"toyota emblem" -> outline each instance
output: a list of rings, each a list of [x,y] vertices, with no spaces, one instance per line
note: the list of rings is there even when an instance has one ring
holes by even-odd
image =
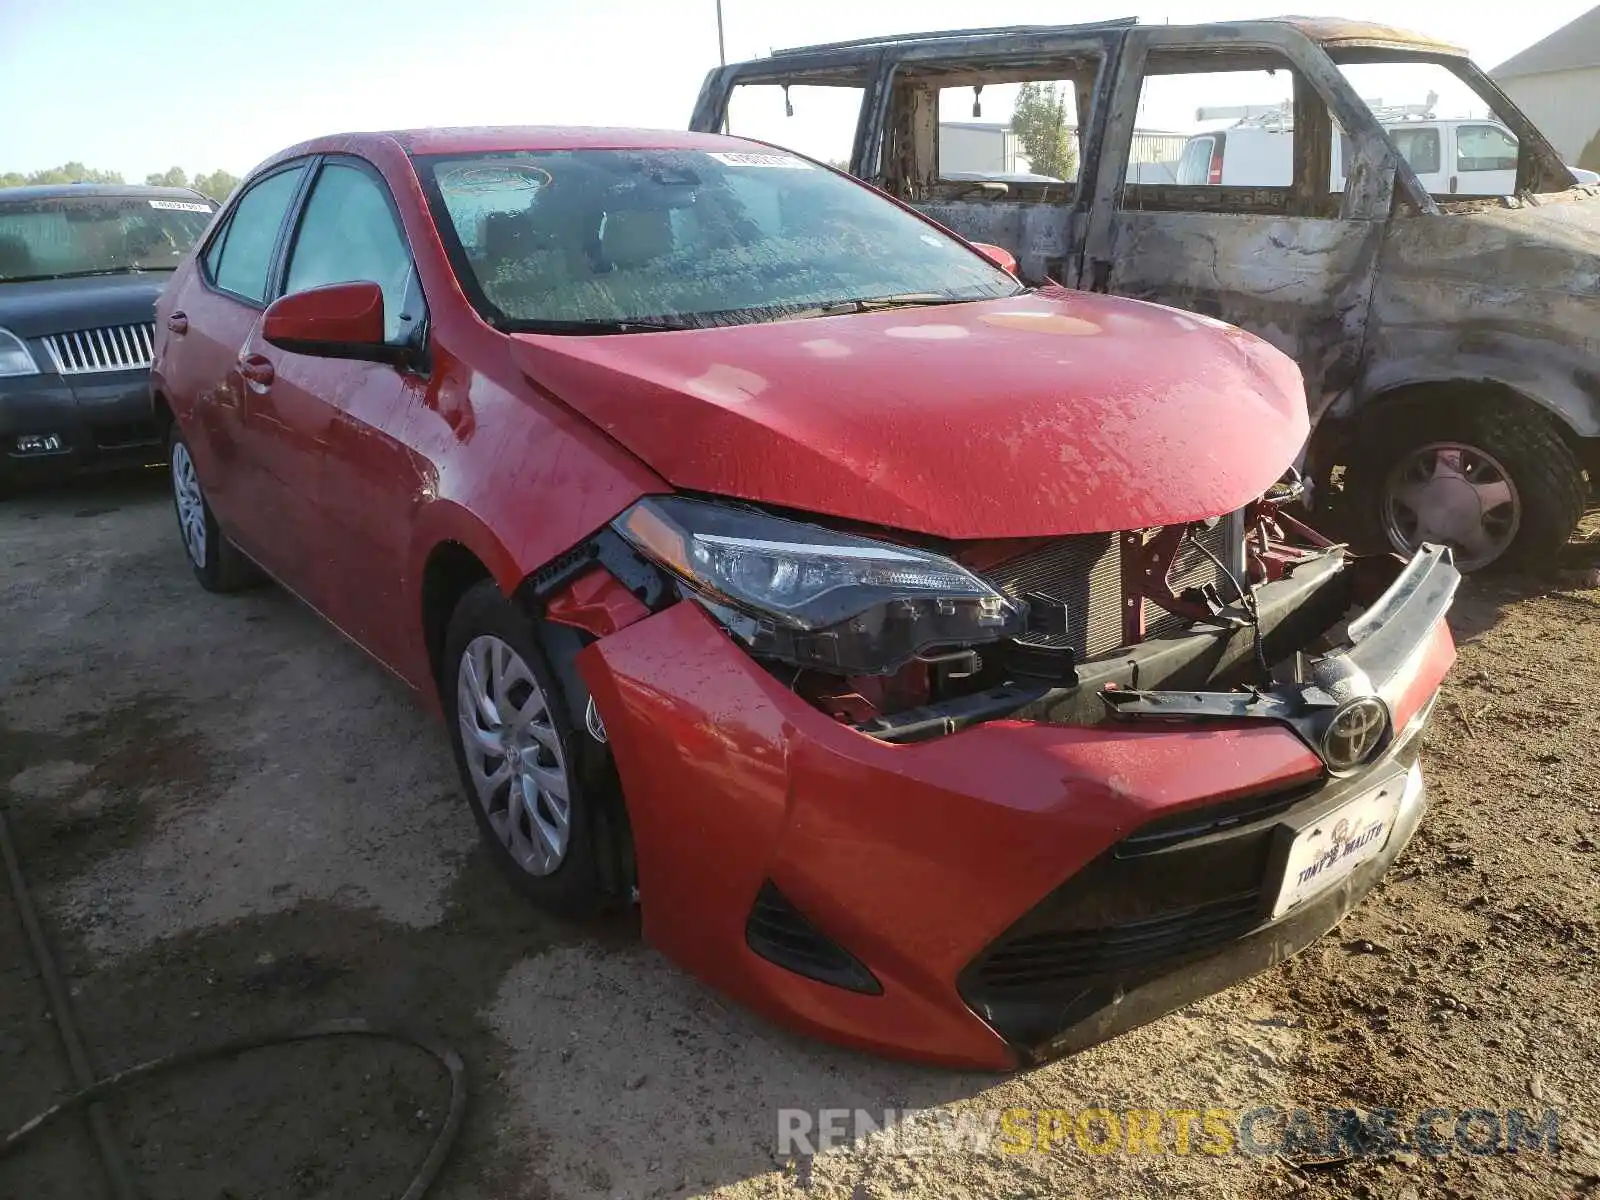
[[[1382,701],[1373,696],[1362,696],[1350,701],[1338,710],[1327,726],[1321,741],[1321,754],[1328,766],[1335,771],[1349,770],[1367,761],[1385,743],[1389,725],[1388,711]]]

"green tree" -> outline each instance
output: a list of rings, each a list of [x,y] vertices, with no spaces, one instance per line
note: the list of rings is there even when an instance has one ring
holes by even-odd
[[[1600,172],[1600,129],[1597,129],[1594,135],[1580,154],[1576,165],[1585,169]]]
[[[0,186],[23,186],[49,184],[94,183],[120,184],[124,182],[121,173],[88,168],[82,163],[74,161],[55,167],[27,173],[9,172],[0,175]]]
[[[180,166],[172,166],[166,172],[148,174],[144,182],[150,186],[183,187],[190,186],[187,174]]]
[[[1069,87],[1053,82],[1034,81],[1022,83],[1012,114],[1011,126],[1029,159],[1032,172],[1068,180],[1075,179],[1077,172],[1075,132],[1068,120]]]
[[[208,175],[196,175],[188,185],[217,202],[222,202],[239,186],[240,178],[224,170],[219,169]]]

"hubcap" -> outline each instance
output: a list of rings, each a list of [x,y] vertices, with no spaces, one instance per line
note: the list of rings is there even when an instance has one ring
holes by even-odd
[[[568,847],[571,817],[568,780],[560,741],[546,697],[526,663],[508,643],[491,635],[476,637],[464,650],[458,666],[458,719],[469,775],[491,828],[519,866],[532,875],[545,876],[561,865]]]
[[[1520,526],[1520,499],[1510,475],[1495,458],[1477,447],[1453,443],[1434,443],[1418,448],[1394,466],[1387,479],[1383,507],[1385,531],[1394,548],[1409,555],[1424,542],[1448,545],[1454,552],[1459,568],[1469,571],[1484,567],[1502,555],[1514,540]]]
[[[173,488],[180,529],[188,554],[195,565],[203,568],[206,560],[206,529],[204,503],[192,460],[186,446],[180,442],[173,445],[171,461]]]

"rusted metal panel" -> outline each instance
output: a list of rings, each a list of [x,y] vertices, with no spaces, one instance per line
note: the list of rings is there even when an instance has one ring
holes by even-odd
[[[1529,203],[1504,203],[1438,218],[1398,218],[1390,222],[1380,261],[1370,324],[1368,363],[1355,398],[1360,402],[1405,385],[1466,379],[1499,383],[1560,415],[1579,436],[1600,436],[1600,195],[1579,199],[1570,193]]]
[[[1379,224],[1251,215],[1125,212],[1120,214],[1116,252],[1107,281],[1108,291],[1172,305],[1247,328],[1295,358],[1304,373],[1313,421],[1359,378],[1369,298],[1383,231]]]

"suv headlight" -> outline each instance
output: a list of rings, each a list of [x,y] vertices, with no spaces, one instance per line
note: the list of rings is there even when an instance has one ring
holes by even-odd
[[[7,377],[39,374],[38,368],[25,342],[19,337],[4,328],[0,328],[0,377]]]
[[[921,652],[935,646],[983,644],[1018,634],[1024,629],[1026,610],[950,559],[921,549],[887,543],[726,505],[676,497],[655,497],[638,502],[612,523],[618,533],[698,594],[725,626],[755,652],[806,666],[857,674],[890,674]]]

